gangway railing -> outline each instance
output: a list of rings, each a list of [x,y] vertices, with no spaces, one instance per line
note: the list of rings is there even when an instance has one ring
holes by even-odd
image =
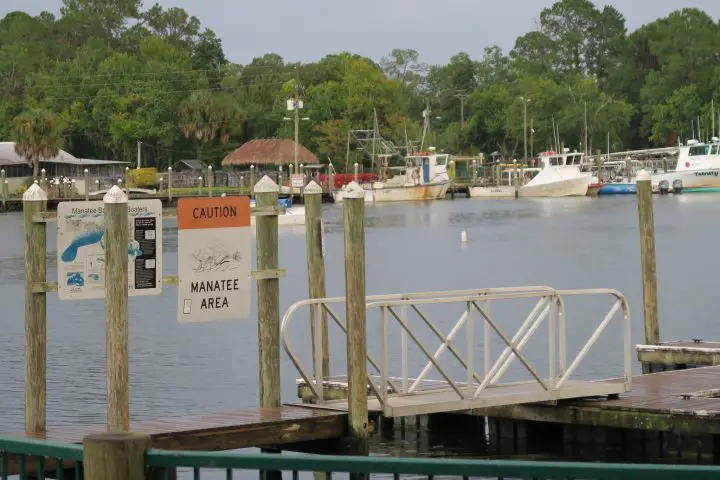
[[[607,393],[618,393],[630,390],[631,374],[631,359],[630,312],[626,299],[619,291],[610,289],[558,290],[550,287],[535,286],[372,296],[367,297],[368,322],[374,312],[379,312],[379,360],[368,353],[367,360],[373,372],[368,372],[368,383],[385,413],[392,414],[392,398],[433,394],[438,402],[438,392],[443,393],[441,403],[466,406],[474,408],[498,401],[497,388],[524,385],[520,395],[513,393],[518,403],[524,403]],[[623,377],[603,386],[570,379],[610,323],[619,316],[622,324]],[[323,378],[319,368],[313,374],[307,370],[291,345],[289,330],[295,314],[304,307],[310,306],[316,333],[320,331],[321,310],[325,311],[338,327],[346,334],[346,326],[333,307],[344,303],[344,297],[303,300],[292,305],[282,318],[281,333],[284,349],[317,403],[324,403]],[[612,305],[577,354],[568,364],[565,305],[565,298],[578,296],[607,296],[613,300]],[[509,336],[491,313],[491,306],[496,302],[522,299],[538,299],[533,308],[513,335]],[[547,375],[542,375],[522,351],[545,321],[549,322]],[[430,305],[446,305],[463,304],[463,313],[445,336],[431,319],[423,307]],[[398,324],[401,331],[400,359],[401,377],[391,377],[390,353],[396,353],[389,344],[388,327],[390,323]],[[440,342],[434,349],[428,347],[408,318],[409,311],[416,315]],[[516,359],[531,376],[531,380],[524,382],[500,382]],[[410,344],[420,350],[425,360],[417,375],[411,376],[408,352]],[[482,347],[483,367],[480,372],[474,367],[477,347],[475,331],[477,320],[483,325]],[[447,352],[454,358],[455,366],[464,371],[461,379],[453,378],[449,370],[441,365],[440,359]],[[316,334],[312,348],[314,365],[321,365],[321,338]],[[492,358],[491,341],[493,334],[501,340],[504,347],[499,356]],[[464,327],[466,340],[465,355],[461,354],[453,342]],[[443,380],[428,380],[427,375],[435,368]]]

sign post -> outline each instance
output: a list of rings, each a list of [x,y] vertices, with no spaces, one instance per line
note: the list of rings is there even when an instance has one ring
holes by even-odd
[[[250,204],[249,197],[214,197],[210,198],[181,198],[178,202],[178,247],[179,277],[177,318],[180,323],[190,323],[223,320],[237,320],[246,318],[250,314],[251,249]]]
[[[102,200],[87,202],[60,202],[57,208],[58,295],[61,300],[94,299],[104,299],[106,294],[105,270],[106,254],[106,230],[105,207]],[[129,239],[127,248],[128,262],[128,294],[132,296],[159,295],[162,289],[162,205],[160,199],[150,200],[131,200],[127,203]]]

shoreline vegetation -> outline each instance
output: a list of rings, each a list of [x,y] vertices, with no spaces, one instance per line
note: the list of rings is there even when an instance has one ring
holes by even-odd
[[[293,138],[293,122],[288,120],[287,101],[297,96],[304,102],[299,129],[299,142],[343,172],[355,162],[370,163],[361,151],[348,144],[348,130],[372,128],[375,112],[380,134],[397,145],[419,144],[425,110],[432,124],[424,143],[449,153],[520,158],[553,148],[558,138],[567,148],[590,152],[609,147],[614,151],[677,145],[679,140],[712,138],[720,128],[719,106],[720,74],[720,23],[699,9],[681,9],[629,33],[622,13],[611,6],[599,7],[586,0],[561,0],[539,12],[538,28],[518,38],[510,52],[488,45],[481,59],[460,52],[442,66],[422,63],[420,51],[395,49],[378,61],[347,52],[331,53],[317,62],[293,64],[270,52],[243,66],[227,61],[219,38],[180,8],[142,7],[140,0],[88,0],[81,2],[64,0],[60,15],[11,12],[0,20],[0,140],[17,141],[32,164],[63,148],[79,157],[134,162],[140,152],[145,166],[163,169],[181,159],[198,159],[216,167],[227,153],[253,138]]]

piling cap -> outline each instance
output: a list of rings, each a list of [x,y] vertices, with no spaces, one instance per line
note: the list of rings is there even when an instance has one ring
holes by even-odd
[[[279,186],[267,175],[265,175],[255,184],[254,189],[255,193],[275,193],[279,192]]]
[[[644,169],[640,171],[639,171],[636,178],[636,181],[650,181],[651,177],[650,172]]]
[[[23,202],[32,201],[47,201],[47,194],[37,183],[33,183],[23,194]]]
[[[127,203],[128,201],[127,195],[124,193],[122,189],[115,185],[107,192],[103,198],[103,202],[107,204],[114,204]]]
[[[313,180],[312,180],[305,186],[304,190],[304,194],[322,194],[322,188]]]
[[[351,198],[353,199],[364,198],[365,194],[363,189],[357,182],[353,181],[348,184],[346,188],[346,192],[343,198]]]

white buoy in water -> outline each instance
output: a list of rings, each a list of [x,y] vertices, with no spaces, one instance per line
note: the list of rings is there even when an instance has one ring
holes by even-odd
[[[461,233],[461,241],[462,243],[466,243],[467,241],[467,234],[465,230],[464,229]]]

